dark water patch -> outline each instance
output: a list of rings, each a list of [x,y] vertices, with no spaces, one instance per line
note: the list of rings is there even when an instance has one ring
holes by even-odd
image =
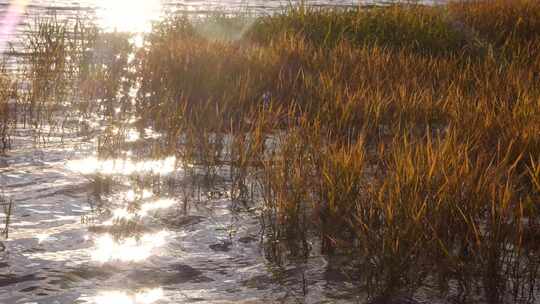
[[[187,298],[186,301],[188,303],[195,303],[205,301],[207,300],[203,298]]]
[[[24,250],[21,252],[30,254],[35,253],[39,253],[46,252],[46,250],[42,248],[29,248]]]
[[[39,286],[33,286],[29,287],[19,290],[19,292],[31,292],[36,290],[39,289]]]
[[[162,219],[163,223],[168,226],[175,228],[184,228],[188,226],[191,226],[196,225],[204,221],[206,218],[202,216],[184,215],[180,215],[180,216],[172,218],[168,218]]]
[[[265,290],[269,288],[273,283],[274,285],[274,280],[271,276],[265,275],[257,275],[241,282],[242,285],[246,287],[261,290]]]
[[[323,277],[325,281],[330,282],[343,282],[350,281],[351,279],[350,275],[343,270],[338,268],[332,268],[328,267],[324,272]]]
[[[38,276],[35,274],[31,274],[18,276],[14,274],[8,274],[4,275],[0,275],[0,287],[4,287],[20,283],[34,281],[40,281],[46,279],[43,277]]]
[[[40,195],[33,197],[33,199],[37,199],[35,200],[52,197],[59,195],[62,195],[67,196],[73,198],[78,198],[82,196],[86,196],[87,194],[88,189],[90,185],[89,183],[82,183],[84,184],[72,185],[64,186],[64,187],[55,191]],[[51,189],[49,188],[43,188],[45,189],[40,189],[36,191],[38,192],[43,192]]]
[[[128,280],[137,286],[152,287],[164,286],[191,283],[206,283],[213,282],[214,280],[204,275],[202,271],[193,267],[183,264],[177,264],[159,272],[152,269],[133,270],[127,277]]]
[[[238,242],[245,244],[254,243],[252,242],[256,242],[259,240],[256,237],[252,236],[244,236],[246,237],[242,237],[238,239]]]
[[[382,296],[376,298],[368,303],[369,304],[420,304],[419,302],[412,298],[407,296]]]
[[[62,275],[64,279],[73,282],[81,281],[86,280],[97,280],[95,279],[102,280],[107,279],[113,276],[116,270],[115,268],[110,266],[106,268],[102,267],[95,267],[84,265],[84,266],[72,270],[63,274]]]
[[[228,252],[231,250],[232,242],[228,241],[225,241],[220,243],[209,245],[209,248],[215,251]]]
[[[30,186],[35,185],[39,182],[36,180],[32,180],[34,181],[24,182],[20,183],[8,184],[3,187],[7,188],[16,188]]]

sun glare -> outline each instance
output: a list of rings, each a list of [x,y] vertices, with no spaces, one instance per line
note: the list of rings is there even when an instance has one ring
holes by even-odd
[[[129,211],[128,208],[118,208],[113,210],[111,219],[103,223],[103,224],[108,226],[113,225],[115,220],[130,220],[136,217],[144,217],[148,216],[150,212],[155,211],[161,209],[165,209],[169,208],[173,206],[177,203],[175,200],[169,199],[158,199],[158,200],[146,203],[141,206],[140,210],[136,211]]]
[[[115,240],[113,236],[109,234],[105,234],[95,239],[95,247],[92,253],[92,260],[103,263],[112,261],[133,262],[139,262],[144,260],[151,256],[155,251],[158,248],[162,246],[166,243],[166,239],[169,234],[167,231],[162,231],[157,233],[144,235],[138,239],[133,237],[122,240]]]
[[[67,168],[73,171],[83,174],[94,174],[98,173],[106,175],[123,175],[140,174],[142,173],[167,175],[172,173],[175,169],[176,157],[173,156],[162,159],[141,161],[133,161],[129,159],[114,159],[100,160],[95,157],[91,157],[83,159],[68,161],[67,164]]]
[[[98,0],[98,8],[99,6],[98,17],[102,26],[108,30],[139,33],[149,31],[151,25],[151,21],[160,18],[162,7],[161,0]]]
[[[126,292],[122,291],[111,291],[103,292],[96,296],[94,303],[97,304],[151,304],[156,302],[159,300],[164,298],[164,294],[162,288],[156,288],[154,289],[146,290],[138,292],[134,294],[130,294]]]

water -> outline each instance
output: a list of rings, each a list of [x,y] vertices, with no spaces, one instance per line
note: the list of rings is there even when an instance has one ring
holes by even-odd
[[[15,205],[5,252],[0,253],[0,303],[190,303],[254,303],[264,301],[280,301],[288,304],[303,301],[313,303],[346,295],[344,303],[352,299],[343,277],[333,278],[326,267],[327,261],[322,257],[313,256],[307,263],[286,265],[278,267],[265,259],[261,243],[261,231],[257,211],[249,208],[234,208],[226,192],[210,193],[193,189],[192,197],[197,197],[186,206],[182,195],[164,186],[153,187],[156,177],[178,183],[187,177],[175,157],[147,158],[140,147],[153,144],[158,136],[150,133],[128,137],[129,148],[125,157],[101,162],[94,155],[96,142],[73,135],[66,137],[63,144],[56,143],[43,147],[34,147],[30,132],[19,130],[14,138],[14,148],[0,172],[3,195],[12,199]],[[111,180],[111,191],[100,190],[100,200],[95,197],[99,177]],[[304,277],[309,277],[309,294],[303,293]],[[182,188],[177,183],[173,189]]]
[[[102,27],[109,30],[114,30],[136,32],[145,32],[151,28],[151,22],[169,13],[177,13],[202,14],[218,11],[245,12],[257,14],[270,14],[291,5],[297,5],[301,0],[186,0],[182,1],[178,0],[82,0],[78,1],[58,0],[0,0],[0,49],[4,49],[6,42],[16,41],[17,36],[31,24],[36,17],[55,16],[62,19],[77,18],[83,17],[95,20]],[[399,2],[394,0],[307,0],[303,2],[311,6],[319,7],[332,6],[351,6]],[[424,0],[423,3],[430,4],[446,2],[444,0]],[[15,22],[16,26],[11,30],[9,25],[10,21]],[[13,14],[20,15],[15,21],[10,18]]]
[[[214,11],[248,12],[257,14],[274,12],[299,1],[288,1],[274,0],[270,1],[260,0],[229,0],[225,1],[213,0],[207,1],[189,0],[185,1],[163,0],[88,0],[75,1],[57,0],[52,1],[46,0],[36,0],[32,1],[22,0],[16,0],[10,1],[0,0],[0,16],[2,16],[0,23],[0,41],[14,41],[19,34],[37,17],[50,16],[54,15],[61,19],[65,19],[81,17],[95,19],[104,29],[135,32],[148,31],[151,26],[151,21],[156,20],[168,13],[180,12],[194,14],[203,14]],[[306,2],[314,6],[345,6],[358,5],[358,1],[348,0],[339,0],[331,1],[314,0]],[[10,27],[11,22],[18,24],[13,29],[5,30]],[[20,15],[14,22],[12,15]],[[365,0],[367,4],[372,0]]]

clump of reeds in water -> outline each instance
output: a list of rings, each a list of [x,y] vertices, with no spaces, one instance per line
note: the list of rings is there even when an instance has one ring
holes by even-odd
[[[53,18],[49,19],[37,20],[23,40],[24,49],[26,54],[21,58],[24,63],[20,65],[23,69],[21,73],[27,89],[19,100],[23,123],[32,126],[36,131],[36,141],[45,140],[46,137],[41,135],[43,127],[48,127],[51,132],[57,127],[59,118],[54,116],[66,103],[70,79],[69,74],[70,67],[69,56],[69,44],[70,26]]]
[[[11,148],[11,137],[12,129],[14,129],[16,122],[16,105],[15,100],[17,93],[16,83],[13,79],[13,75],[7,72],[4,62],[0,68],[0,155],[4,155],[7,150]]]
[[[180,15],[155,26],[138,58],[138,74],[141,84],[136,106],[145,123],[166,134],[167,147],[193,162],[211,167],[230,162],[232,192],[240,197],[263,201],[263,223],[268,240],[268,256],[279,262],[283,252],[296,257],[308,256],[316,249],[327,255],[346,255],[360,275],[358,281],[375,294],[412,293],[425,284],[435,282],[443,292],[458,283],[465,297],[480,285],[485,299],[494,304],[511,299],[533,300],[538,282],[538,249],[531,240],[539,233],[538,219],[540,134],[540,92],[537,88],[540,36],[536,18],[540,12],[537,2],[496,0],[428,7],[415,5],[339,10],[294,8],[281,14],[253,20],[241,39],[226,40],[201,34],[200,24]],[[257,184],[256,195],[245,196],[247,185]]]
[[[61,20],[54,16],[36,19],[20,39],[22,51],[18,49],[6,55],[15,54],[17,61],[17,69],[15,75],[19,83],[19,91],[15,99],[18,112],[17,118],[24,126],[34,129],[36,143],[44,143],[55,137],[63,138],[66,132],[77,130],[89,133],[87,119],[113,118],[125,114],[131,104],[129,96],[134,77],[128,72],[130,56],[133,56],[133,45],[130,41],[132,35],[120,33],[103,33],[90,21],[85,19]]]
[[[0,235],[7,239],[9,236],[9,226],[10,224],[13,207],[13,200],[9,198],[8,198],[2,194],[1,196],[0,194],[0,206],[2,209],[3,215],[3,219],[2,228],[0,228]],[[0,241],[0,251],[2,251],[6,248],[4,246]]]
[[[220,183],[222,168],[228,168],[231,198],[246,204],[262,202],[261,220],[265,229],[267,256],[277,263],[286,263],[285,257],[305,258],[317,251],[329,256],[344,256],[350,261],[347,271],[374,296],[416,292],[422,286],[435,283],[442,292],[451,293],[457,283],[466,301],[477,288],[483,290],[483,298],[492,303],[517,300],[532,301],[537,294],[539,262],[536,240],[540,233],[538,202],[540,198],[540,93],[538,87],[540,60],[540,6],[533,0],[456,2],[432,7],[414,5],[338,10],[292,8],[281,14],[259,18],[226,16],[196,20],[180,15],[156,24],[140,50],[135,50],[124,34],[105,34],[53,21],[43,22],[26,42],[30,51],[25,72],[30,88],[18,102],[30,126],[59,125],[55,114],[65,105],[88,119],[99,108],[109,126],[100,139],[99,158],[117,158],[126,147],[121,121],[137,117],[136,128],[141,131],[148,127],[164,135],[153,156],[175,155],[182,161],[193,182],[210,189]],[[134,101],[128,93],[136,81],[138,90]],[[2,102],[0,118],[9,117]],[[0,98],[7,91],[0,81]]]

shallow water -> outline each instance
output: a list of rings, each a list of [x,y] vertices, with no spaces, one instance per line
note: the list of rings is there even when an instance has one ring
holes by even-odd
[[[148,0],[50,0],[0,0],[0,50],[8,49],[8,42],[17,43],[17,37],[31,25],[37,17],[56,16],[61,19],[79,18],[81,17],[93,19],[102,27],[109,30],[114,30],[134,32],[144,32],[149,30],[152,22],[169,13],[186,13],[199,15],[217,11],[244,12],[258,14],[266,14],[281,10],[285,7],[303,2],[312,6],[351,6],[399,2],[394,0],[310,0],[304,1],[294,0]],[[446,0],[424,0],[420,2],[430,4],[441,3]]]
[[[178,189],[187,184],[180,184],[186,177],[175,158],[146,158],[143,151],[134,148],[152,144],[156,136],[132,136],[128,142],[132,156],[103,162],[95,159],[96,139],[86,141],[74,135],[65,137],[63,145],[58,141],[43,147],[34,145],[30,132],[20,129],[15,133],[13,150],[3,160],[7,161],[0,170],[0,183],[5,197],[12,199],[15,207],[12,214],[8,240],[3,242],[6,247],[0,258],[0,303],[131,303],[135,304],[166,303],[259,303],[265,301],[287,303],[351,302],[354,298],[351,286],[339,272],[329,270],[327,261],[321,256],[311,257],[306,264],[289,263],[279,267],[265,259],[261,238],[261,230],[257,209],[236,206],[228,199],[226,191],[210,193],[199,190],[189,205],[184,205],[183,195],[170,189]],[[96,192],[97,176],[111,179],[111,190]],[[163,181],[161,186],[151,187],[157,175]]]

